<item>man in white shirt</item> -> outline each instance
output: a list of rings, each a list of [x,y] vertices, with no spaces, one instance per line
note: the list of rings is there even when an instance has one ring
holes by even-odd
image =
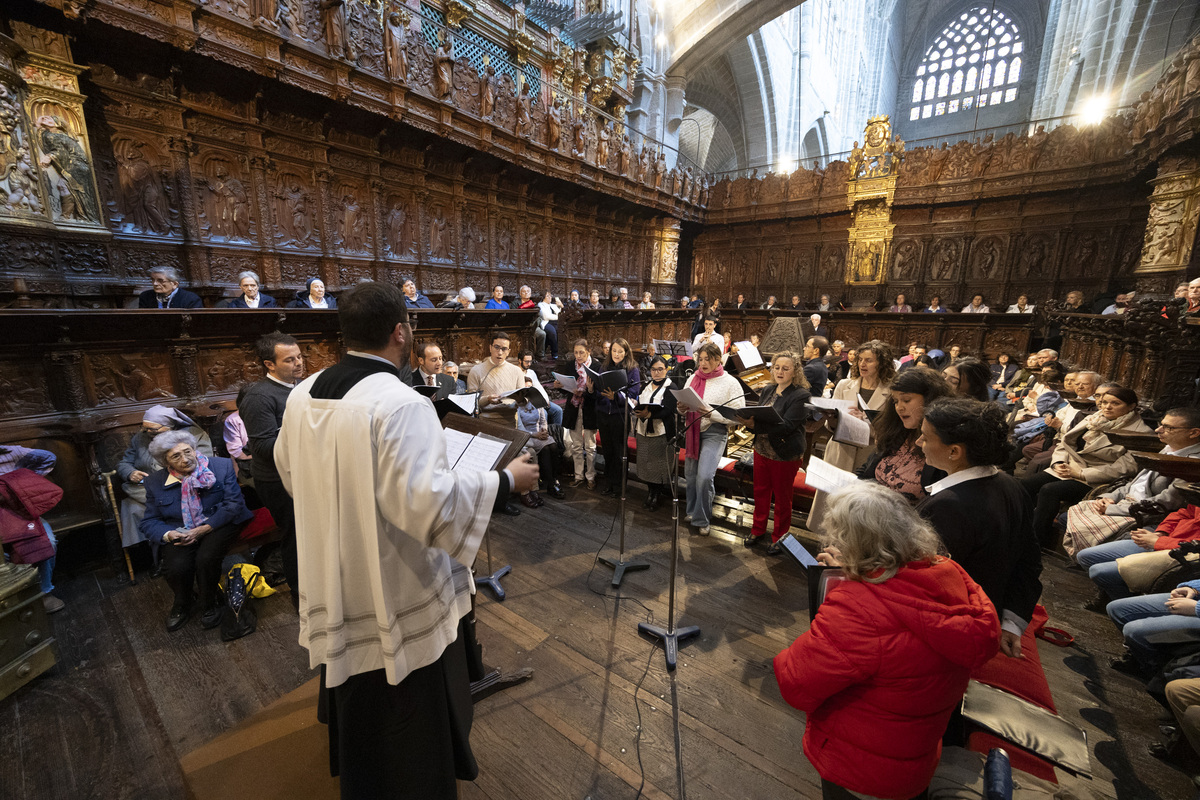
[[[716,345],[719,350],[724,354],[724,337],[715,331],[717,319],[707,315],[704,321],[704,330],[696,335],[693,340],[692,347],[694,353],[700,346],[706,342],[711,342]]]
[[[501,469],[484,472],[449,470],[445,439],[434,408],[401,380],[400,367],[408,359],[412,334],[401,290],[391,284],[376,282],[355,286],[340,299],[339,322],[348,353],[338,364],[307,379],[292,391],[274,452],[280,475],[295,504],[300,576],[300,644],[309,650],[311,667],[322,666],[322,696],[318,715],[329,726],[331,773],[339,777],[342,798],[408,797],[457,798],[456,779],[472,780],[478,772],[468,741],[472,715],[466,645],[471,586],[469,567],[482,540],[492,507],[506,501],[510,491],[523,492],[537,488],[537,464],[521,457]]]

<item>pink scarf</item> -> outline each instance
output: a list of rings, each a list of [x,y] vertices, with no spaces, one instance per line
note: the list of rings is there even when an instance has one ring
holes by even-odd
[[[586,388],[586,382],[587,376],[586,367],[591,361],[590,356],[587,361],[583,363],[576,362],[575,366],[577,375],[577,387],[571,399],[572,405],[577,408],[581,406]]]
[[[687,427],[686,442],[686,459],[698,460],[700,453],[700,441],[701,437],[700,420],[702,416],[699,412],[686,412],[685,423]],[[690,385],[699,397],[703,398],[707,381],[721,376],[725,374],[723,367],[719,363],[715,370],[709,373],[705,373],[699,370],[694,373]]]
[[[186,476],[172,469],[169,470],[170,474],[180,480],[182,489],[181,508],[184,527],[190,530],[197,527],[206,521],[203,511],[203,507],[198,495],[198,488],[211,488],[215,483],[215,475],[209,468],[208,458],[204,454],[197,452],[197,466],[191,473]]]

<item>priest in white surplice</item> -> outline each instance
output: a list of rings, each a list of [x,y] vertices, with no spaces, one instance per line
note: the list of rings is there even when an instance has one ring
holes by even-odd
[[[469,745],[471,710],[463,621],[470,611],[470,569],[493,507],[505,503],[510,492],[525,492],[537,487],[537,465],[523,459],[491,472],[450,472],[442,430],[432,404],[403,381],[400,367],[408,362],[412,337],[402,293],[390,284],[368,282],[342,296],[338,320],[349,352],[338,364],[305,380],[291,392],[274,452],[281,479],[295,502],[300,587],[300,643],[309,650],[311,666],[322,666],[321,719],[329,725],[331,771],[340,778],[342,798],[410,797],[455,798],[457,778],[473,779],[477,770]]]

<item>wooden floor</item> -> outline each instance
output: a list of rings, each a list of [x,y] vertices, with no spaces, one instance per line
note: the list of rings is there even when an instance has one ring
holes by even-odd
[[[596,551],[616,555],[616,502],[582,490],[516,518],[496,517],[491,527],[493,568],[512,563],[505,603],[480,593],[479,632],[487,662],[509,670],[533,667],[534,679],[478,703],[472,741],[482,774],[473,784],[462,784],[462,798],[580,799],[647,798],[819,798],[819,780],[799,748],[805,719],[782,701],[770,668],[771,658],[807,627],[806,586],[791,561],[744,548],[734,536],[717,528],[708,540],[682,533],[678,623],[701,625],[701,635],[683,647],[677,672],[666,672],[662,651],[636,631],[638,621],[665,622],[670,509],[649,516],[640,509],[641,488],[634,488],[627,551],[650,562],[650,570],[629,574],[619,592],[611,589],[609,568],[592,564]],[[288,601],[280,595],[261,602],[258,633],[227,645],[193,621],[182,631],[169,635],[162,626],[170,595],[164,582],[143,577],[135,587],[119,586],[106,569],[63,577],[59,591],[69,606],[53,618],[63,658],[57,667],[0,704],[0,799],[53,800],[185,797],[179,759],[311,678]],[[1192,794],[1186,777],[1145,754],[1163,713],[1135,681],[1106,668],[1120,641],[1107,618],[1078,609],[1090,586],[1082,573],[1047,563],[1045,601],[1053,624],[1075,633],[1078,645],[1065,650],[1043,643],[1040,650],[1060,712],[1087,730],[1100,789],[1121,798],[1186,798]]]

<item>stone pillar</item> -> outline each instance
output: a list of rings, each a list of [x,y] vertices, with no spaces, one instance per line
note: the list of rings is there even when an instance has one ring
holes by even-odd
[[[1193,156],[1172,156],[1163,159],[1159,164],[1157,176],[1150,182],[1154,188],[1151,198],[1151,205],[1140,262],[1135,270],[1138,292],[1151,292],[1169,295],[1175,284],[1185,279],[1196,238],[1197,224],[1200,219],[1200,158]]]

